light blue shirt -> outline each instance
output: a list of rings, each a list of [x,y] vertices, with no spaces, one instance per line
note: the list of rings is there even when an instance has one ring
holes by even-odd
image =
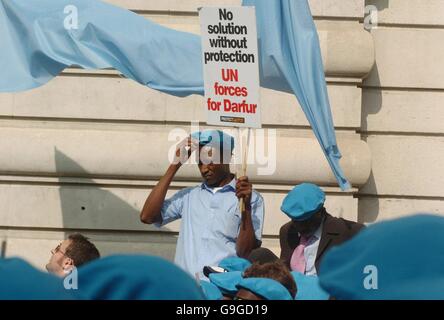
[[[315,263],[318,249],[320,240],[322,234],[323,222],[321,224],[315,232],[310,240],[308,244],[304,249],[304,255],[306,263],[305,275],[317,275],[317,272],[315,267]]]
[[[172,221],[182,218],[179,236],[176,249],[175,263],[194,276],[198,272],[201,277],[203,268],[208,265],[215,266],[224,258],[236,255],[236,241],[239,233],[241,221],[241,215],[239,207],[239,201],[235,194],[236,178],[215,192],[204,183],[197,186],[183,189],[164,202],[161,213],[163,222],[154,224],[158,227],[163,226]],[[257,192],[253,190],[251,203],[252,207],[252,220],[256,239],[260,241],[262,237],[264,214],[264,204],[262,196]]]

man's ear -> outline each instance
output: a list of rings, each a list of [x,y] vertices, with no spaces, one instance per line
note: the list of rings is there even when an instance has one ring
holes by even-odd
[[[63,262],[63,269],[66,271],[71,271],[73,269],[74,265],[74,263],[73,259],[69,258],[70,257],[65,257],[64,261]]]

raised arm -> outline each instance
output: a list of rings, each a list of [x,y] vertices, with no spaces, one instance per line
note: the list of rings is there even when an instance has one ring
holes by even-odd
[[[251,200],[252,190],[252,184],[248,181],[248,177],[240,177],[237,182],[236,187],[236,197],[244,199],[245,207],[245,212],[242,214],[240,230],[236,244],[236,252],[238,256],[243,258],[247,258],[253,249],[259,247],[260,242],[256,238],[252,218]]]
[[[168,167],[167,171],[152,190],[146,200],[140,215],[140,219],[142,223],[150,224],[163,221],[161,214],[167,191],[175,175],[183,163],[190,157],[191,153],[195,150],[195,146],[191,143],[191,138],[187,138],[180,143],[176,151],[176,158],[173,164]]]
[[[171,164],[168,168],[166,172],[156,185],[152,190],[146,200],[140,215],[140,219],[142,223],[150,224],[162,221],[161,212],[162,207],[166,196],[167,191],[176,173],[180,167],[180,165]]]

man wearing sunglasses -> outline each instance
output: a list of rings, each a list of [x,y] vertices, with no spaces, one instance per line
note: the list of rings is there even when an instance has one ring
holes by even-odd
[[[65,240],[61,242],[58,246],[51,250],[51,256],[46,268],[48,272],[61,277],[64,277],[71,272],[74,267],[78,268],[82,265],[95,259],[100,258],[100,253],[94,244],[90,242],[87,238],[80,234],[72,234]]]

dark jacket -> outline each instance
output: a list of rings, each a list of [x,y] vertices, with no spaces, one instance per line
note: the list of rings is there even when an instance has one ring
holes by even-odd
[[[340,218],[334,217],[327,213],[324,222],[316,258],[315,263],[315,268],[319,274],[319,266],[322,258],[327,251],[332,247],[340,244],[348,240],[358,233],[365,225]],[[282,226],[280,230],[280,240],[281,254],[280,258],[285,262],[288,267],[290,267],[290,261],[294,250],[298,245],[300,240],[298,232],[294,229],[292,221]]]

